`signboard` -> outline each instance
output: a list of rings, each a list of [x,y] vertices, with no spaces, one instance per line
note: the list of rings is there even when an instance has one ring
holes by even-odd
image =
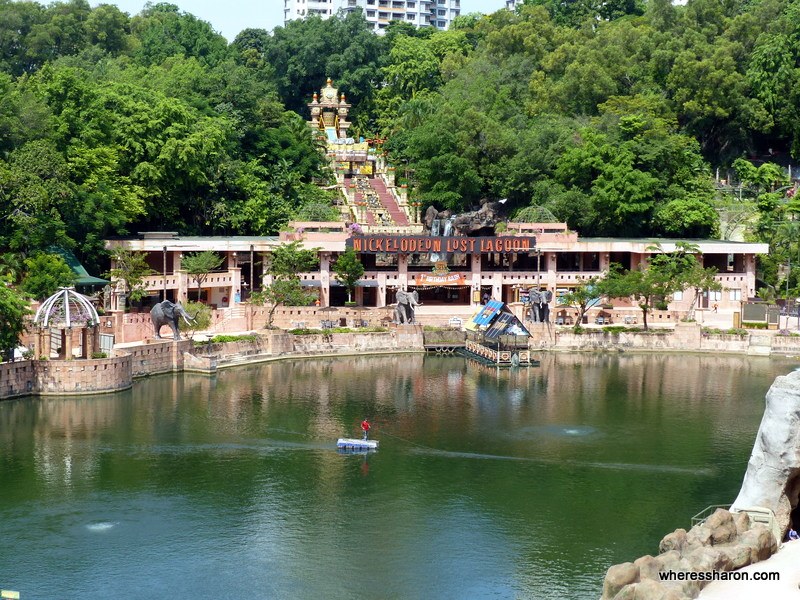
[[[531,236],[469,237],[398,236],[375,235],[365,235],[350,237],[346,242],[347,248],[352,248],[356,253],[369,254],[387,253],[391,254],[422,253],[456,253],[473,254],[506,253],[510,254],[529,253],[535,249],[536,239]]]
[[[420,286],[445,286],[450,285],[454,286],[459,285],[466,285],[464,277],[458,273],[451,273],[442,275],[428,274],[419,274],[415,275],[415,285]]]

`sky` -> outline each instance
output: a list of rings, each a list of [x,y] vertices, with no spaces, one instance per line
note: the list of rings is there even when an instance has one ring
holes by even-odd
[[[284,2],[280,0],[153,0],[153,3],[164,1],[178,6],[183,11],[210,23],[215,30],[223,35],[230,43],[240,31],[247,28],[273,29],[276,25],[282,25]],[[492,13],[506,5],[504,0],[461,0],[461,14],[475,12]],[[139,14],[147,0],[106,0],[98,1],[90,0],[91,5],[106,4],[114,4],[131,16]]]

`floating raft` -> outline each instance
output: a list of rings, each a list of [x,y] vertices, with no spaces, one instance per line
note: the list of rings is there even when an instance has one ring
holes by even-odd
[[[376,450],[378,447],[378,441],[374,440],[369,440],[345,438],[339,438],[337,442],[337,448],[342,449],[351,449]]]

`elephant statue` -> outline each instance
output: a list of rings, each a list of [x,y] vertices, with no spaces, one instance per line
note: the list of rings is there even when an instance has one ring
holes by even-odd
[[[398,324],[411,324],[415,322],[414,306],[420,305],[417,291],[410,292],[403,290],[397,290],[396,297],[395,317],[394,322]]]
[[[187,324],[191,325],[192,322],[182,305],[174,303],[168,300],[165,300],[154,305],[151,309],[150,313],[154,329],[154,338],[161,339],[160,332],[161,326],[168,325],[172,328],[174,340],[180,340],[179,327],[179,317],[182,317]]]
[[[540,292],[540,307],[539,314],[541,322],[549,322],[550,318],[550,304],[553,299],[553,292],[548,289]]]
[[[537,323],[540,322],[540,308],[542,300],[542,294],[536,288],[531,288],[528,290],[529,306],[528,310],[529,314],[529,320]]]

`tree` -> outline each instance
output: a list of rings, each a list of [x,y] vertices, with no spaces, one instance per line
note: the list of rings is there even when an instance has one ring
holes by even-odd
[[[574,325],[575,332],[579,330],[586,312],[594,305],[599,298],[599,291],[598,284],[602,278],[599,277],[591,277],[581,285],[564,295],[559,297],[558,301],[560,305],[575,308],[578,312],[578,316]]]
[[[62,257],[54,254],[40,253],[24,260],[27,273],[22,282],[21,290],[36,300],[44,300],[54,293],[61,287],[67,287],[73,285],[75,278],[75,274]]]
[[[272,284],[266,287],[263,291],[264,297],[267,303],[271,305],[268,315],[267,328],[272,328],[275,311],[279,305],[290,306],[306,306],[312,303],[317,297],[315,293],[311,292],[306,292],[302,286],[298,277],[291,278],[282,278],[274,280]]]
[[[614,264],[607,277],[598,283],[598,292],[609,298],[633,298],[638,304],[643,313],[643,328],[648,330],[647,315],[656,306],[668,303],[668,298],[676,292],[692,287],[698,291],[702,289],[719,290],[722,286],[714,279],[715,269],[703,269],[695,256],[697,249],[696,245],[678,242],[674,252],[664,253],[660,245],[650,246],[647,250],[654,253],[650,258],[649,263],[642,268],[625,272]]]
[[[19,342],[19,338],[25,329],[25,317],[30,313],[29,304],[26,298],[12,287],[7,280],[0,280],[0,358],[13,352]]]
[[[302,249],[300,240],[276,246],[271,256],[268,272],[275,277],[286,279],[296,277],[298,273],[310,271],[316,268],[318,264],[318,248],[310,249]]]
[[[352,294],[355,284],[364,274],[364,267],[358,259],[356,253],[352,248],[348,248],[345,252],[341,254],[333,266],[336,279],[342,283],[347,289],[348,295],[348,302],[352,302]]]
[[[219,255],[212,251],[205,251],[185,256],[184,256],[181,262],[181,269],[186,271],[197,284],[198,302],[201,298],[201,287],[203,282],[207,279],[208,275],[222,264],[223,260]]]
[[[265,300],[272,305],[269,312],[267,327],[271,328],[275,311],[279,305],[292,306],[300,306],[307,305],[314,301],[316,294],[304,291],[299,278],[298,274],[315,269],[318,263],[318,249],[303,249],[299,240],[290,243],[280,245],[274,249],[268,269],[268,273],[273,276],[273,283],[263,290]]]
[[[123,289],[131,301],[139,301],[148,294],[144,285],[144,278],[150,275],[154,272],[147,263],[145,254],[116,247],[110,254],[114,265],[105,275],[113,280],[123,281]]]
[[[209,306],[200,302],[187,302],[185,306],[186,313],[188,314],[191,321],[189,337],[191,339],[196,331],[202,331],[208,329],[211,324],[211,310]]]

